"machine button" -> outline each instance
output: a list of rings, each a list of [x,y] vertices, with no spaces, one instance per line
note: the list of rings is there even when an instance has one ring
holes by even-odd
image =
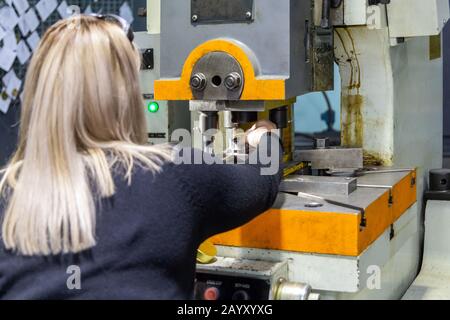
[[[148,104],[148,111],[151,113],[157,113],[159,111],[159,107],[160,108],[158,103],[156,102],[152,102]]]
[[[250,297],[246,290],[237,290],[232,296],[232,300],[239,301],[251,300],[250,299]]]
[[[218,300],[220,295],[220,292],[218,288],[214,287],[208,287],[204,292],[203,296],[204,300],[210,300],[208,301]]]

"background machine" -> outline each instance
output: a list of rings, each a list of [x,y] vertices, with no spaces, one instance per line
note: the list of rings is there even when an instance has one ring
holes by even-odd
[[[426,174],[430,168],[442,167],[442,64],[439,34],[449,17],[449,5],[447,0],[276,0],[147,0],[148,33],[138,34],[137,41],[144,53],[154,55],[155,66],[142,71],[142,80],[149,110],[150,141],[154,143],[167,141],[175,128],[189,128],[193,133],[195,146],[216,154],[239,154],[236,144],[238,128],[246,128],[258,119],[269,119],[278,125],[285,149],[284,161],[285,178],[274,208],[243,227],[210,239],[218,247],[218,255],[210,264],[198,264],[197,297],[201,299],[293,299],[390,298],[401,298],[415,279],[421,264],[423,233],[422,196],[426,185]],[[333,88],[333,63],[338,62],[342,81],[341,122],[341,147],[329,147],[326,138],[317,140],[315,149],[294,150],[293,106],[298,96],[314,91],[324,91]]]

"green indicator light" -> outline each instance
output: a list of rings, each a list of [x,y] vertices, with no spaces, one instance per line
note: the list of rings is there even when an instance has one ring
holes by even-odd
[[[152,102],[150,103],[149,103],[148,107],[148,111],[151,113],[155,113],[159,111],[159,104],[156,102]]]

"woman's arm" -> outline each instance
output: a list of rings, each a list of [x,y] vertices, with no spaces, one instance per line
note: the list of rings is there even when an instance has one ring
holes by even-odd
[[[282,152],[278,137],[265,135],[258,138],[262,140],[256,151],[269,156],[266,160],[271,159],[270,163],[259,158],[256,164],[231,165],[227,164],[199,165],[182,165],[180,177],[184,185],[185,193],[187,193],[196,212],[196,220],[200,231],[199,236],[202,241],[212,236],[238,227],[250,221],[270,208],[273,204],[277,196],[282,173]],[[271,167],[272,171],[269,175],[262,169]]]

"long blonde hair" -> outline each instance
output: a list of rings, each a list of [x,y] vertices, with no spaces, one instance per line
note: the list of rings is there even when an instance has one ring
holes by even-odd
[[[139,164],[154,172],[159,171],[163,162],[170,158],[169,147],[153,147],[146,145],[147,137],[143,102],[139,85],[138,74],[140,62],[138,51],[130,42],[121,28],[113,23],[86,16],[77,16],[58,22],[47,31],[31,61],[25,83],[18,148],[4,171],[0,183],[0,187],[6,203],[2,226],[2,237],[6,249],[25,255],[47,255],[82,251],[95,246],[96,211],[95,204],[97,198],[111,197],[116,192],[111,169],[121,163],[129,183],[135,165]]]

